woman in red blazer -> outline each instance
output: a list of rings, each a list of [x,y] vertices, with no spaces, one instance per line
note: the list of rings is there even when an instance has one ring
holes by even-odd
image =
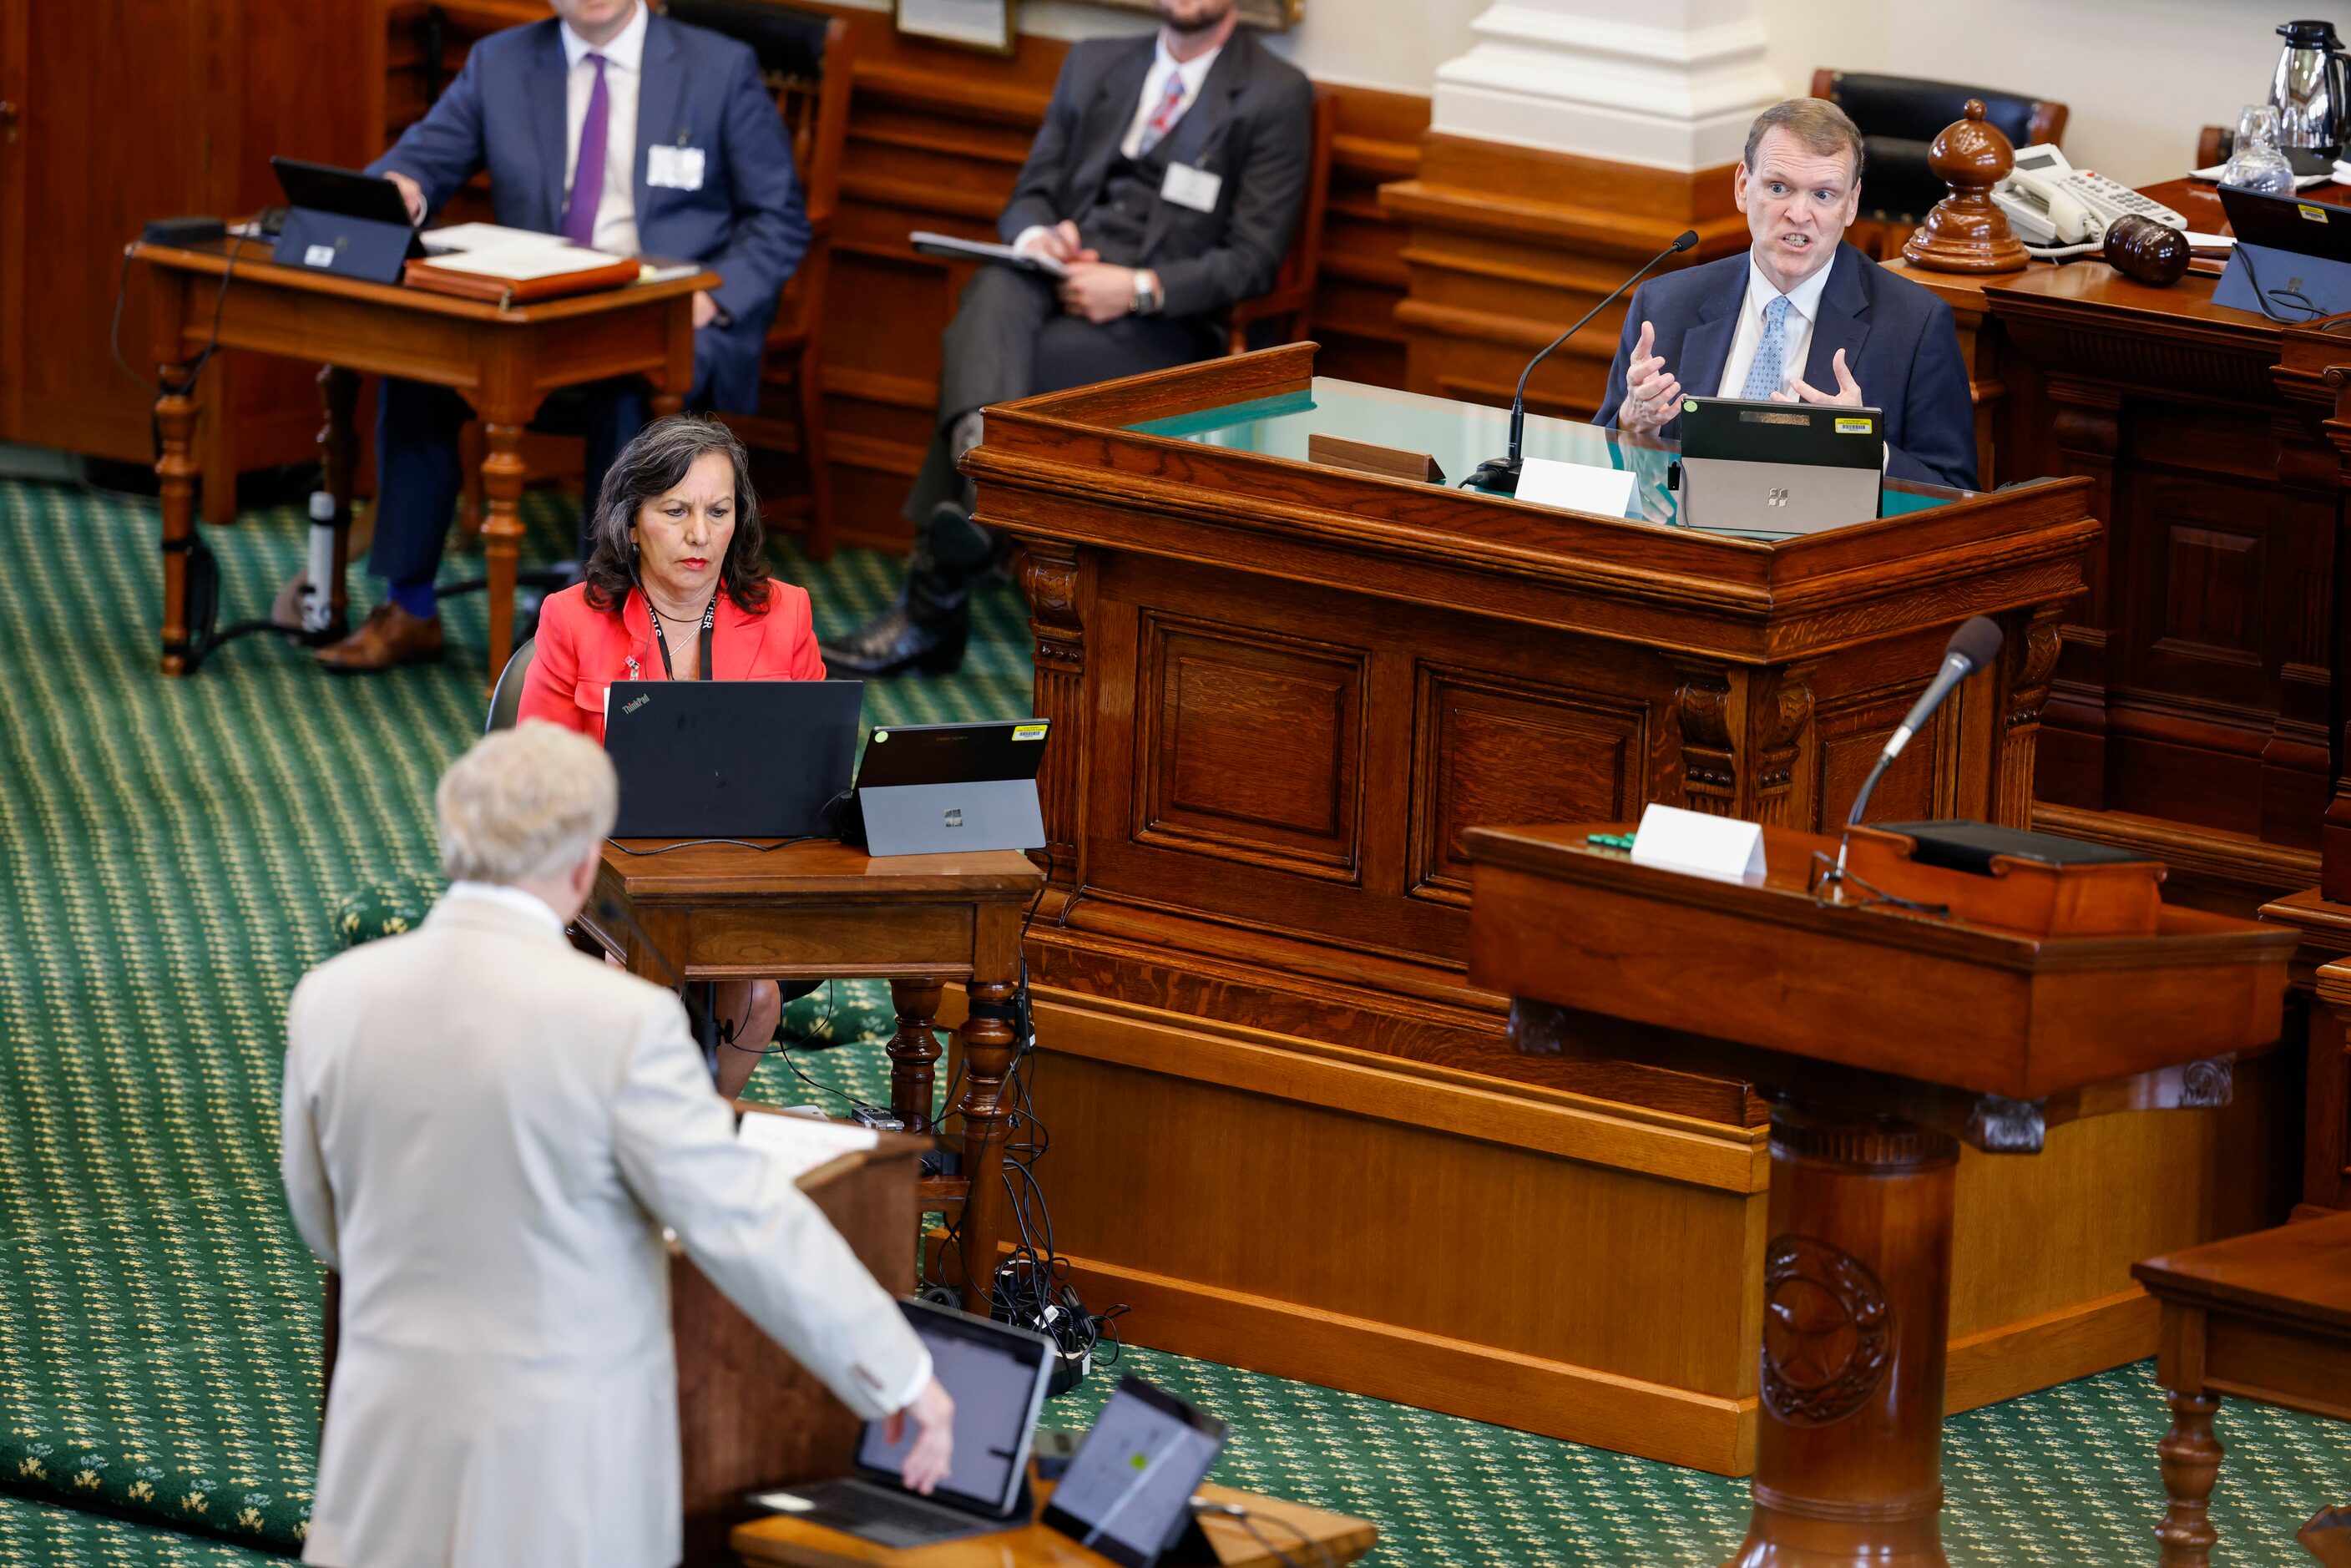
[[[731,433],[716,420],[679,415],[650,423],[613,461],[600,497],[583,581],[544,601],[518,720],[554,722],[603,741],[608,688],[614,680],[826,678],[805,590],[770,579],[746,453]],[[782,998],[775,981],[723,982],[717,988],[717,1010],[741,1049],[721,1051],[717,1086],[728,1099],[739,1092],[777,1027]]]

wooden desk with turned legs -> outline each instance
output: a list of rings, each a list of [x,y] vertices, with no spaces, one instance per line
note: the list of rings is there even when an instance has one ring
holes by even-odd
[[[162,383],[157,404],[163,580],[162,669],[180,675],[206,652],[191,629],[189,556],[195,544],[193,367],[212,345],[322,362],[324,487],[336,499],[332,619],[345,619],[344,571],[356,444],[351,426],[360,371],[392,375],[451,388],[465,398],[484,424],[484,533],[489,613],[488,679],[493,685],[511,652],[524,465],[519,451],[523,431],[550,392],[623,375],[646,378],[655,418],[678,412],[693,381],[692,295],[719,283],[716,274],[702,272],[513,308],[273,264],[267,244],[220,241],[186,248],[139,242],[129,254],[148,265],[153,291],[152,355]]]
[[[2175,1419],[2157,1449],[2168,1497],[2168,1510],[2156,1531],[2163,1568],[2207,1568],[2219,1538],[2208,1514],[2224,1455],[2212,1426],[2224,1395],[2351,1422],[2351,1213],[2335,1215],[2199,1246],[2137,1264],[2132,1272],[2162,1306],[2158,1374]],[[2350,1526],[2338,1522],[2326,1531],[2339,1547],[2351,1545]],[[2323,1527],[2314,1520],[2304,1541],[2329,1564],[2342,1559],[2321,1552],[2311,1536]]]
[[[748,978],[813,979],[878,977],[891,980],[898,1023],[891,1042],[892,1107],[912,1131],[930,1129],[937,1044],[931,1029],[947,980],[964,981],[972,1007],[960,1033],[964,1089],[951,1113],[963,1122],[963,1176],[925,1178],[924,1203],[963,1203],[963,1257],[992,1261],[1008,1232],[1003,1182],[969,1177],[999,1167],[1007,1130],[1001,1091],[1013,1061],[1014,1032],[1007,1016],[1019,987],[1020,927],[1045,878],[1018,852],[874,857],[831,841],[797,843],[768,851],[715,841],[663,850],[660,841],[608,841],[594,893],[575,925],[640,975],[660,985]],[[990,1270],[983,1266],[961,1282],[967,1310],[987,1313]]]

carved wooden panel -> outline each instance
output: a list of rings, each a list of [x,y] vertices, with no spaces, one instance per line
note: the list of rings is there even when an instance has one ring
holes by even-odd
[[[1629,820],[1636,816],[1644,791],[1643,761],[1647,750],[1646,708],[1636,703],[1575,700],[1555,687],[1539,687],[1476,673],[1424,665],[1417,671],[1409,883],[1413,895],[1468,905],[1469,869],[1461,837],[1470,826]]]
[[[2262,539],[2256,535],[2176,523],[2169,530],[2164,619],[2155,651],[2238,664],[2258,664],[2261,653],[2260,628]]]
[[[2240,721],[2267,729],[2273,719],[2273,667],[2283,649],[2269,580],[2278,559],[2273,549],[2277,507],[2272,496],[2202,476],[2139,474],[2126,487],[2122,512],[2141,549],[2122,560],[2127,685],[2157,700],[2176,699],[2241,709]]]
[[[1886,743],[1917,695],[1917,687],[1871,693],[1821,710],[1814,725],[1822,784],[1813,821],[1792,824],[1821,832],[1841,829],[1861,786]],[[1924,731],[1916,736],[1878,784],[1864,819],[1869,821],[1916,821],[1950,815],[1949,803],[1939,799],[1934,783],[1938,761],[1956,740],[1970,693],[1964,687],[1950,697]]]
[[[1338,880],[1355,878],[1362,840],[1365,651],[1270,636],[1266,632],[1150,617],[1144,622],[1137,737],[1134,837],[1137,842],[1205,852]]]

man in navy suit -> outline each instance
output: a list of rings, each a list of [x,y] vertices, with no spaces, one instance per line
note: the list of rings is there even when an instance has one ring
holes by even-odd
[[[740,412],[757,406],[762,349],[783,286],[805,252],[810,234],[782,122],[747,45],[650,13],[644,0],[549,0],[557,16],[482,38],[434,108],[369,170],[397,183],[418,224],[486,167],[498,225],[549,233],[601,251],[697,261],[721,276],[720,287],[694,297],[695,403]],[[439,656],[443,641],[432,589],[461,477],[456,435],[472,412],[453,391],[387,378],[377,423],[379,491],[369,569],[388,584],[386,600],[351,636],[319,653],[336,671],[371,671]],[[613,456],[648,419],[647,387],[632,378],[590,386],[584,400],[589,511]]]
[[[1891,477],[1968,488],[1977,484],[1971,392],[1949,308],[1928,290],[1889,273],[1841,239],[1858,211],[1863,160],[1862,134],[1842,110],[1823,99],[1798,98],[1766,110],[1750,130],[1734,183],[1735,201],[1748,219],[1753,243],[1744,254],[1653,279],[1635,294],[1596,424],[1675,438],[1683,394],[1879,407],[1884,411]]]

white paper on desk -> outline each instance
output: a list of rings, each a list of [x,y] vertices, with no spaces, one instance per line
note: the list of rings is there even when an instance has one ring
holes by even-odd
[[[563,246],[501,246],[489,248],[432,258],[429,265],[446,270],[486,277],[515,282],[567,275],[613,265],[626,258],[597,251]]]
[[[2224,250],[2233,248],[2235,242],[2234,235],[2189,230],[2184,233],[2192,251],[2200,250]]]
[[[2224,162],[2203,168],[2191,170],[2189,174],[2191,179],[2216,184],[2228,165]],[[2322,173],[2294,176],[2294,189],[2299,190],[2308,189],[2319,184],[2329,183],[2331,174]]]
[[[843,1155],[871,1150],[879,1144],[876,1130],[852,1123],[755,1112],[744,1114],[737,1136],[745,1145],[763,1150],[780,1166],[788,1178],[794,1180]]]
[[[1629,471],[1591,465],[1532,458],[1523,459],[1515,497],[1524,502],[1620,518],[1626,516],[1636,477]]]
[[[526,230],[487,223],[466,223],[423,232],[420,237],[429,251],[469,252],[507,246],[549,247],[561,247],[569,243],[563,235]]]
[[[656,283],[695,276],[704,269],[699,263],[677,263],[657,266],[649,263],[642,265],[638,281],[642,283]]]

